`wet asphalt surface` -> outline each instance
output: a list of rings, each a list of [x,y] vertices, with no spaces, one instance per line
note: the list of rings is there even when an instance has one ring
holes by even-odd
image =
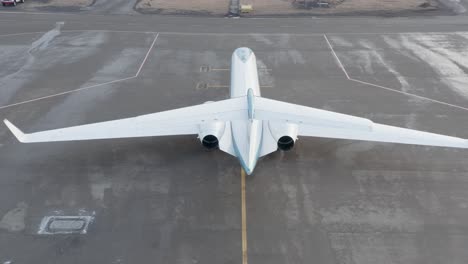
[[[150,18],[61,15],[34,16],[8,15],[4,18],[18,22],[0,32],[0,119],[7,118],[27,132],[56,128],[145,114],[228,97],[229,72],[225,70],[203,70],[199,68],[228,69],[232,51],[239,46],[249,46],[256,54],[259,66],[268,70],[259,71],[262,96],[369,118],[377,122],[468,138],[466,110],[457,107],[467,107],[468,85],[466,52],[467,34],[461,30],[465,25],[455,18],[392,20],[347,19],[327,20],[286,19],[284,23],[296,27],[284,29],[272,20],[237,20],[190,18]],[[57,143],[19,144],[2,124],[0,133],[0,263],[11,260],[15,263],[159,263],[241,263],[240,168],[236,159],[220,152],[204,150],[195,137],[187,136]],[[249,263],[468,263],[468,195],[467,152],[462,150],[311,138],[300,138],[295,149],[289,152],[277,152],[260,160],[254,175],[247,179],[247,226]],[[84,235],[39,235],[41,221],[45,216],[89,216],[93,219]],[[346,72],[358,82],[347,79],[332,53],[322,33],[327,36]],[[388,89],[425,97],[454,105],[450,106],[395,92]],[[157,32],[161,32],[154,47],[149,50]],[[140,75],[134,77],[141,65]]]

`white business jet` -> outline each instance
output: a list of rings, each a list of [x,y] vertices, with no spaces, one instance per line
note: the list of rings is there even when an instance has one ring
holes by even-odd
[[[197,135],[203,146],[209,149],[217,148],[238,158],[245,172],[250,175],[253,171],[259,158],[278,150],[286,151],[292,149],[298,136],[305,136],[370,141],[461,148],[468,148],[468,141],[464,139],[374,123],[370,120],[358,117],[278,101],[261,97],[260,92],[255,54],[249,48],[243,47],[235,50],[232,56],[231,69],[231,82],[230,99],[214,102],[208,101],[203,104],[135,117],[26,134],[5,119],[4,122],[20,142],[28,143],[33,142],[67,141],[101,139],[143,137],[177,135]]]

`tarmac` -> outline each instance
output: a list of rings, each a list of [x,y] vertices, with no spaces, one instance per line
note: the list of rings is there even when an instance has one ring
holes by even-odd
[[[52,143],[20,144],[4,125],[0,126],[0,263],[148,263],[352,263],[468,263],[468,154],[466,150],[301,137],[292,151],[275,153],[260,160],[253,176],[247,177],[244,187],[238,160],[222,152],[204,150],[196,136],[186,136]],[[64,14],[1,13],[0,20],[9,25],[0,29],[0,119],[7,118],[26,132],[57,128],[128,117],[228,98],[230,55],[235,48],[246,45],[256,53],[262,96],[275,99],[368,118],[380,123],[468,138],[468,73],[466,20],[461,17],[409,18],[320,18],[242,19]],[[244,206],[246,219],[245,224],[241,213]],[[245,200],[241,199],[245,186]]]

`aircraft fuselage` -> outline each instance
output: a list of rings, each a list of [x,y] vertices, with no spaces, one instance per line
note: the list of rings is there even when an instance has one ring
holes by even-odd
[[[235,50],[232,56],[231,67],[231,79],[230,92],[231,98],[247,96],[248,102],[248,113],[250,117],[248,121],[231,121],[232,138],[235,151],[243,168],[247,174],[251,174],[256,164],[258,159],[262,141],[262,137],[263,121],[254,119],[253,117],[255,96],[260,96],[260,90],[256,62],[256,58],[253,52],[248,48],[243,47]]]

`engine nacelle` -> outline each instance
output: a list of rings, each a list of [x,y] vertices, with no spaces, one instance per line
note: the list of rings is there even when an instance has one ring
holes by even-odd
[[[202,144],[205,148],[210,149],[218,148],[219,144],[219,139],[223,136],[225,128],[225,123],[223,122],[209,122],[211,123],[201,124],[199,126],[199,138]]]
[[[219,140],[222,136],[224,134],[225,126],[225,122],[207,122],[199,125],[199,138],[203,146],[208,149],[213,149],[218,148],[219,144]],[[214,102],[212,101],[206,101],[205,104]]]
[[[289,123],[269,122],[269,128],[271,133],[273,137],[277,142],[278,149],[285,151],[291,150],[294,146],[297,139],[298,130],[298,126],[297,124]]]

